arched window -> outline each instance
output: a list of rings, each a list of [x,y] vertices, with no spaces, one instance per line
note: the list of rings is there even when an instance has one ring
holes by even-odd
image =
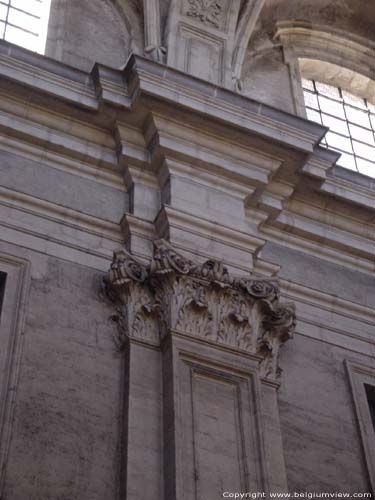
[[[44,53],[46,41],[51,0],[0,0],[0,37],[10,42],[24,47],[35,52]]]
[[[340,88],[313,80],[302,79],[303,90],[307,116],[311,120],[313,120],[330,128],[322,144],[341,153],[341,157],[338,161],[338,165],[357,171],[368,176],[375,177],[375,105],[364,98],[358,97]]]

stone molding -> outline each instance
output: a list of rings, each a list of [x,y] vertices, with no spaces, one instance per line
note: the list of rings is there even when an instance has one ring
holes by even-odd
[[[2,375],[0,382],[0,495],[2,498],[3,492],[14,419],[14,412],[18,387],[19,373],[23,348],[25,321],[30,283],[30,261],[0,252],[0,271],[7,273],[7,280],[4,298],[4,305],[1,320],[1,331],[3,355],[0,361],[0,368]]]
[[[293,336],[295,325],[295,308],[293,304],[281,304],[279,298],[279,289],[275,280],[255,277],[240,277],[232,276],[222,262],[210,259],[202,264],[196,264],[178,252],[166,241],[161,239],[154,241],[154,255],[150,266],[144,265],[125,250],[115,251],[111,268],[104,280],[105,289],[108,297],[116,306],[116,313],[112,318],[118,325],[117,344],[120,349],[124,348],[129,338],[159,346],[164,337],[172,332],[243,352],[256,356],[261,360],[260,373],[262,377],[276,379],[281,373],[278,363],[279,348]]]
[[[303,21],[278,21],[277,26],[277,31],[274,38],[281,43],[284,51],[285,59],[291,70],[291,81],[294,97],[294,103],[297,114],[301,116],[306,116],[301,80],[301,68],[298,59],[304,59],[322,64],[328,63],[340,67],[340,86],[343,86],[342,67],[368,78],[370,83],[373,78],[374,66],[373,50],[375,46],[373,42],[346,31],[338,30],[329,26],[310,23]],[[324,65],[315,79],[334,84],[326,79],[329,72]],[[358,90],[356,87],[356,95]]]
[[[368,474],[372,491],[375,491],[375,433],[373,429],[373,425],[370,410],[365,391],[365,384],[374,387],[375,379],[375,370],[374,365],[368,366],[347,359],[345,362],[356,412],[357,420],[362,442]]]
[[[32,80],[35,92],[42,94],[45,104],[52,98],[58,111],[53,117],[30,106],[33,120],[11,115],[11,107],[19,109],[22,103],[7,89],[6,112],[1,113],[0,125],[4,136],[1,147],[29,158],[37,157],[38,161],[51,167],[122,189],[120,170],[134,164],[143,173],[147,169],[147,184],[154,174],[150,147],[143,135],[144,123],[137,123],[137,127],[128,125],[129,111],[140,118],[149,104],[148,97],[157,96],[163,103],[164,113],[179,109],[184,102],[184,122],[194,126],[195,111],[205,109],[207,123],[201,130],[211,126],[216,117],[225,122],[225,137],[239,137],[238,126],[247,134],[262,133],[275,145],[274,129],[277,129],[277,140],[296,151],[297,141],[305,153],[315,149],[302,170],[312,182],[321,182],[320,191],[331,200],[335,198],[349,206],[360,205],[369,211],[374,209],[372,189],[327,173],[335,159],[324,155],[313,146],[324,133],[324,127],[275,110],[204,82],[199,82],[170,68],[165,68],[162,76],[156,63],[134,55],[124,70],[113,70],[97,64],[91,75],[43,58],[34,54],[28,54],[27,64],[22,62],[25,56],[24,49],[12,46],[7,56],[0,57],[0,73],[14,84],[12,88],[19,86],[29,87]],[[237,142],[230,143],[232,158],[228,159],[224,151],[216,152],[217,143],[206,143],[206,149],[187,148],[174,133],[170,139],[165,133],[158,132],[164,155],[180,155],[186,164],[206,160],[199,171],[200,180],[215,185],[206,171],[221,168],[223,185],[230,179],[231,188],[240,186],[246,176],[241,174],[241,182],[233,182],[234,171],[249,172],[247,181],[250,189],[261,182],[261,189],[257,189],[251,202],[259,205],[250,215],[249,222],[254,223],[257,216],[262,227],[255,235],[260,239],[282,242],[284,246],[301,247],[309,253],[366,273],[374,271],[373,252],[359,254],[358,245],[368,245],[364,238],[352,238],[352,229],[341,233],[345,246],[332,239],[324,218],[316,226],[297,234],[290,224],[287,228],[280,219],[278,228],[272,221],[283,212],[291,196],[272,192],[267,188],[269,168],[260,169],[261,179],[255,178],[256,169],[251,162],[240,161],[245,148]],[[116,133],[100,130],[92,124],[87,124],[79,109],[83,107],[95,111],[96,123],[115,105],[118,115]],[[241,154],[233,167],[233,155],[241,149]],[[70,121],[74,122],[73,134],[66,132]],[[337,210],[335,215],[338,219],[344,211]],[[322,232],[325,239],[324,245],[320,244]],[[205,140],[209,141],[207,133],[201,133]],[[296,129],[303,131],[303,137],[297,134]],[[161,121],[153,119],[159,128]],[[82,162],[82,150],[86,154]],[[361,176],[353,176],[355,181]]]

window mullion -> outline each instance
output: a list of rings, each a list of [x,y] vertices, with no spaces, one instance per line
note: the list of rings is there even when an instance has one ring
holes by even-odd
[[[353,139],[350,131],[349,122],[346,111],[346,104],[343,98],[342,91],[342,89],[341,88],[337,89],[339,90],[340,95],[343,100],[343,108],[346,121],[349,133],[349,137],[352,150],[353,157],[357,171],[359,172],[359,170],[356,156],[353,143]]]

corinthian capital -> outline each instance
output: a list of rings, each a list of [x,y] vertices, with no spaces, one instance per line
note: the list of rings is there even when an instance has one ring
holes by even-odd
[[[258,358],[262,357],[261,372],[262,377],[275,379],[280,372],[278,365],[278,358],[280,347],[293,336],[295,324],[295,310],[293,304],[281,304],[279,298],[280,293],[276,281],[259,277],[240,277],[231,275],[222,262],[211,259],[201,264],[195,263],[176,250],[166,240],[156,240],[154,244],[154,257],[149,269],[124,250],[116,252],[109,272],[105,279],[107,293],[117,305],[120,336],[123,342],[129,338],[146,339],[158,344],[163,337],[174,332],[212,344],[218,344],[243,351]]]
[[[287,341],[293,337],[296,324],[295,304],[283,304],[277,303],[275,307],[270,309],[265,315],[262,322],[262,334],[258,340],[258,352],[263,356],[263,360],[261,368],[263,376],[276,378],[280,376],[282,371],[279,365],[279,350]]]

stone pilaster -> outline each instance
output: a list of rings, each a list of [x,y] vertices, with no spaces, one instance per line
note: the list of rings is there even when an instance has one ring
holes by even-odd
[[[162,434],[164,461],[163,473],[165,498],[175,500],[188,492],[189,498],[202,498],[209,493],[220,495],[226,487],[238,491],[267,491],[271,488],[286,489],[285,472],[273,469],[283,464],[281,435],[278,431],[278,417],[276,391],[281,370],[278,361],[280,348],[293,334],[295,323],[294,305],[280,303],[278,286],[275,280],[254,276],[244,278],[231,275],[223,263],[213,260],[198,264],[185,257],[164,240],[156,240],[154,244],[154,255],[150,266],[146,267],[123,250],[116,252],[106,283],[109,295],[116,303],[117,313],[115,317],[119,327],[119,345],[130,353],[127,374],[128,389],[125,422],[138,421],[138,426],[127,425],[126,451],[127,459],[127,490],[137,499],[139,482],[132,471],[143,466],[141,461],[134,466],[134,460],[146,458],[130,445],[142,441],[139,428],[146,434],[153,428],[153,441],[157,440],[157,431],[148,416],[136,412],[139,405],[132,404],[138,396],[137,391],[142,385],[148,394],[155,381],[134,367],[134,360],[147,371],[144,360],[150,356],[140,349],[158,348],[160,368],[159,379],[162,397],[147,395],[154,403],[155,419],[163,415],[163,429]],[[275,453],[281,460],[271,460]]]

